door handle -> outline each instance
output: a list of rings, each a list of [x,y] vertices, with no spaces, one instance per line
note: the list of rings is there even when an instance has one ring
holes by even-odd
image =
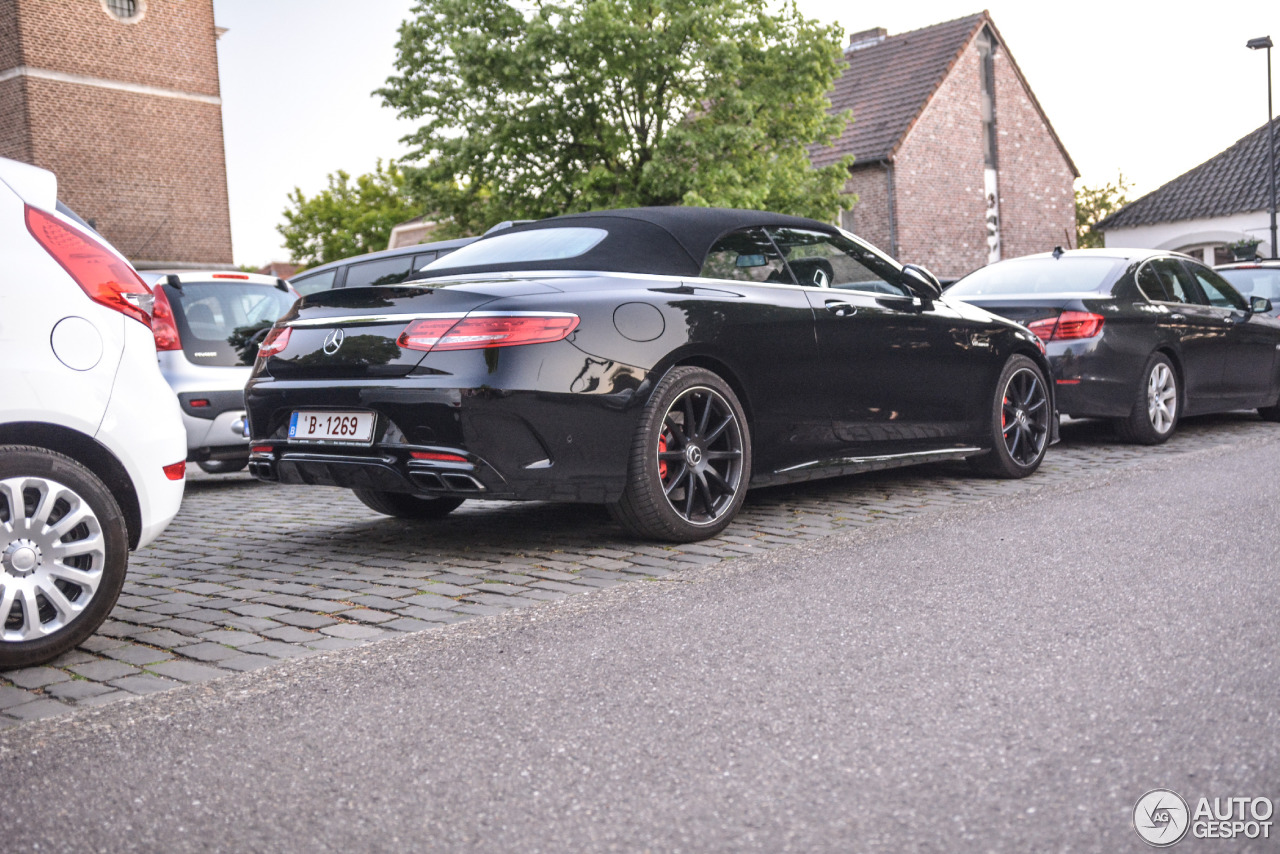
[[[825,307],[827,311],[839,317],[846,317],[855,315],[858,311],[857,306],[847,302],[836,300],[826,300]]]
[[[1170,319],[1176,321],[1184,321],[1187,317],[1181,313],[1176,312],[1169,315]]]

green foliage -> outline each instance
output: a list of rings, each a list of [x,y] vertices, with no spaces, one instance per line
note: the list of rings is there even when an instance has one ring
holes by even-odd
[[[773,12],[771,0],[419,0],[400,30],[396,75],[377,93],[404,118],[421,122],[406,139],[425,166],[407,171],[412,192],[446,225],[440,234],[474,234],[503,219],[534,218],[600,208],[680,204],[768,209],[831,220],[854,200],[842,193],[852,158],[819,170],[811,168],[806,146],[832,140],[850,116],[828,116],[828,93],[842,62],[840,29],[803,18],[792,1]]]
[[[1077,242],[1077,248],[1099,248],[1104,246],[1104,236],[1102,232],[1095,229],[1097,223],[1129,203],[1126,193],[1132,187],[1119,173],[1116,182],[1094,187],[1082,185],[1075,191]]]
[[[391,230],[395,225],[423,213],[421,205],[413,203],[405,190],[405,175],[393,160],[385,165],[379,160],[374,172],[357,177],[353,184],[349,174],[341,170],[328,176],[328,188],[307,199],[298,187],[288,196],[291,207],[284,210],[285,223],[276,228],[283,236],[292,261],[308,267],[387,248]]]

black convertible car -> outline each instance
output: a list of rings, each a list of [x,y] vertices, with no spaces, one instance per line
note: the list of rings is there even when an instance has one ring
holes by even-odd
[[[400,285],[324,292],[300,300],[265,339],[246,392],[252,439],[251,472],[266,481],[346,486],[375,511],[408,518],[442,517],[468,498],[557,500],[606,503],[624,526],[640,536],[685,542],[722,531],[738,510],[748,487],[966,457],[983,473],[1023,477],[1037,469],[1058,426],[1042,342],[1025,329],[972,306],[943,299],[937,280],[921,268],[901,266],[854,236],[818,221],[760,212],[693,208],[650,208],[577,214],[515,226],[459,249]]]
[[[1181,416],[1254,408],[1267,420],[1280,421],[1280,322],[1268,315],[1274,308],[1264,297],[1244,298],[1215,271],[1189,257],[1156,249],[1090,249],[1040,254],[999,262],[970,273],[946,291],[948,297],[969,302],[1024,324],[1045,340],[1062,414],[1113,419],[1122,438],[1154,445],[1171,437]]]

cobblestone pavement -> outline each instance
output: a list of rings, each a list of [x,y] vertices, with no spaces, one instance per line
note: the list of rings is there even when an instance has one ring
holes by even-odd
[[[751,492],[739,518],[718,538],[676,547],[628,540],[600,506],[471,501],[442,521],[414,523],[379,516],[342,489],[263,485],[244,475],[191,477],[180,514],[157,543],[133,556],[128,580],[115,610],[96,636],[46,666],[0,673],[0,728],[272,664],[277,660],[311,655],[630,582],[678,575],[682,570],[993,497],[1030,491],[1161,457],[1280,436],[1280,425],[1265,423],[1253,415],[1237,414],[1188,420],[1170,443],[1152,448],[1118,444],[1107,426],[1092,422],[1069,423],[1038,474],[1021,482],[970,478],[964,465],[933,465]]]

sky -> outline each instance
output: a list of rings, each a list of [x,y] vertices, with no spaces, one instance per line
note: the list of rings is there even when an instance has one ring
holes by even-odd
[[[1267,121],[1266,52],[1245,49],[1248,39],[1269,34],[1280,46],[1280,3],[1263,0],[1220,0],[1212,4],[1182,0],[1046,3],[1033,0],[987,0],[985,7],[1081,174],[1081,183],[1092,186],[1113,181],[1121,173],[1131,185],[1130,198],[1149,192],[1221,151]],[[309,196],[325,188],[327,176],[341,168],[355,176],[372,170],[378,159],[402,158],[408,149],[398,140],[415,129],[370,93],[393,74],[398,24],[411,14],[412,0],[214,0],[216,24],[229,29],[218,44],[235,263],[259,265],[289,259],[276,228],[295,186]],[[797,0],[802,13],[851,32],[883,26],[892,35],[982,11],[981,0],[903,0],[889,5],[852,3],[848,0]],[[1280,50],[1273,51],[1273,85],[1280,87]]]

